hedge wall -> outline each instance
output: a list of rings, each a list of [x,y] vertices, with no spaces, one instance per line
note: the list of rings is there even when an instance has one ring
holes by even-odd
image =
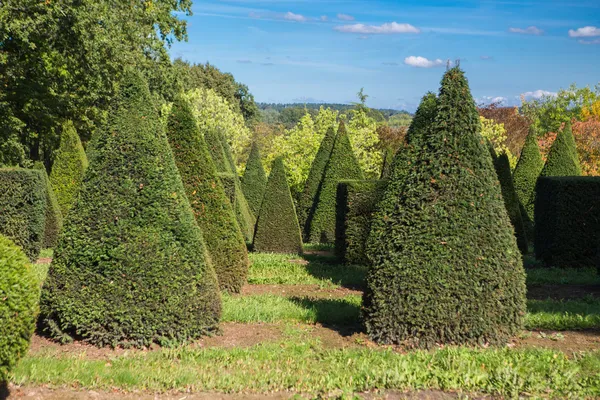
[[[349,180],[340,182],[337,190],[336,213],[336,233],[335,252],[337,257],[347,263],[351,264],[368,265],[369,263],[366,253],[366,244],[370,230],[372,218],[378,203],[387,185],[387,180]]]
[[[27,352],[32,334],[33,334],[37,317],[40,292],[40,285],[27,258],[20,248],[5,236],[0,235],[0,375],[0,385],[8,380],[8,375],[18,362]]]
[[[302,254],[302,241],[300,228],[296,214],[292,197],[286,177],[285,171],[282,159],[280,157],[274,160],[265,193],[257,223],[253,244],[254,250],[260,252],[266,252]]]
[[[44,234],[44,238],[42,246],[44,248],[54,248],[56,245],[58,240],[58,236],[62,228],[63,223],[63,219],[57,199],[53,189],[51,185],[43,163],[39,162],[35,162],[34,168],[42,171],[46,187],[46,214]]]
[[[146,82],[139,72],[128,71],[111,111],[107,124],[94,141],[93,155],[72,210],[65,222],[43,290],[41,301],[42,323],[49,334],[62,341],[77,337],[99,346],[148,346],[153,343],[174,344],[195,339],[216,329],[220,318],[221,302],[216,274],[209,261],[201,231],[196,222],[164,130],[156,111]]]
[[[238,224],[231,204],[219,179],[213,162],[203,137],[199,132],[191,106],[185,98],[178,96],[174,101],[168,117],[167,128],[167,136],[175,158],[176,164],[181,175],[187,196],[193,209],[196,220],[201,230],[219,281],[220,288],[229,292],[239,293],[246,280],[249,264],[247,250],[244,238]]]
[[[45,227],[47,202],[47,195],[43,172],[39,170],[12,168],[1,168],[0,173],[0,233],[8,237],[21,247],[32,262],[36,262],[43,244]]]
[[[267,182],[267,178],[262,163],[260,153],[257,143],[253,143],[247,163],[244,175],[241,181],[242,190],[247,200],[251,210],[256,216],[259,213]]]
[[[600,177],[541,177],[538,182],[535,209],[535,249],[536,257],[544,261],[547,266],[570,268],[596,267],[596,247],[600,239]]]

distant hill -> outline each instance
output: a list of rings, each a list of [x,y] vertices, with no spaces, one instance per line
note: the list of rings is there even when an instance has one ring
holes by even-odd
[[[257,103],[260,110],[267,110],[271,109],[280,112],[284,109],[289,108],[298,108],[312,110],[319,110],[321,106],[340,111],[345,111],[354,108],[355,106],[351,104],[327,103],[289,103],[285,104],[277,103]],[[374,109],[378,111],[387,119],[396,114],[404,114],[413,115],[406,110],[383,109]]]

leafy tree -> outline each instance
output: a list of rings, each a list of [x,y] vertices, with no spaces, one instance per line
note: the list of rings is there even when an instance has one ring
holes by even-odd
[[[242,190],[252,211],[256,216],[259,213],[267,183],[267,178],[262,163],[259,149],[257,144],[253,143],[252,147],[244,175],[241,181]]]
[[[215,329],[219,321],[221,305],[216,274],[208,260],[202,233],[195,220],[163,128],[154,109],[147,84],[139,73],[129,72],[114,104],[109,122],[102,133],[94,137],[91,163],[86,173],[74,207],[66,220],[42,294],[41,305],[44,326],[53,337],[65,341],[77,336],[99,346],[148,346],[153,343],[172,344],[194,339]]]
[[[289,188],[283,163],[282,158],[277,158],[273,163],[269,177],[264,197],[258,218],[253,243],[255,251],[300,254],[302,253],[302,241],[300,228],[296,214],[292,197]]]
[[[394,173],[373,219],[368,247],[368,255],[372,263],[367,278],[367,287],[363,300],[363,315],[369,337],[381,343],[406,343],[421,347],[430,347],[437,343],[503,343],[521,329],[525,305],[525,273],[489,153],[481,139],[479,117],[463,72],[457,66],[447,71],[442,80],[435,121],[421,136],[422,142],[417,145],[413,160],[404,177],[405,184],[394,184]]]
[[[44,166],[41,162],[36,162],[34,166],[35,169],[41,170],[44,177],[46,192],[46,206],[45,219],[44,238],[42,246],[44,248],[54,248],[56,245],[58,240],[58,236],[62,228],[63,222],[63,218],[58,201],[50,182]]]
[[[584,175],[589,175],[596,176],[600,175],[600,117],[593,116],[581,122],[575,121],[572,126],[573,134],[575,137],[577,144],[578,155],[581,162],[582,171]]]
[[[517,164],[514,171],[513,176],[514,184],[516,192],[523,210],[522,215],[525,219],[525,224],[529,225],[528,230],[530,233],[534,219],[535,189],[537,181],[544,166],[544,162],[541,155],[536,138],[535,128],[531,127]]]
[[[410,114],[406,113],[401,113],[399,114],[393,115],[388,121],[388,125],[391,127],[397,127],[395,128],[404,127],[409,127],[412,121],[412,117]]]
[[[346,129],[360,166],[368,178],[378,178],[380,174],[383,159],[380,151],[378,151],[379,137],[377,133],[377,124],[376,120],[370,117],[361,107],[357,109],[349,111]],[[341,119],[345,119],[343,115]]]
[[[504,154],[508,157],[511,169],[515,168],[518,159],[512,154],[506,143],[507,141],[507,132],[503,123],[497,123],[494,121],[481,116],[480,115],[481,129],[481,133],[483,137],[490,141],[496,154]]]
[[[574,137],[573,139],[571,124],[567,123],[562,131],[558,133],[557,137],[549,151],[547,159],[543,169],[542,170],[540,176],[577,176],[581,175],[581,169],[576,151]]]
[[[191,205],[198,224],[202,232],[211,260],[219,281],[220,289],[238,294],[246,280],[249,263],[246,246],[231,205],[220,181],[215,167],[205,142],[198,128],[194,117],[192,108],[188,101],[182,97],[177,97],[173,104],[167,126],[167,135],[175,158],[176,164],[181,175],[187,197]]]

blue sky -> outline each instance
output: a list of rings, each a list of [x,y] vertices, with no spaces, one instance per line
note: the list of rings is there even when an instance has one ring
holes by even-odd
[[[425,91],[437,91],[447,60],[459,60],[466,73],[474,96],[479,102],[497,98],[509,105],[520,104],[519,95],[538,96],[545,92],[552,93],[575,82],[579,85],[594,85],[600,82],[600,0],[508,0],[500,1],[384,0],[352,1],[330,0],[194,0],[193,16],[188,17],[188,42],[174,43],[170,55],[197,63],[210,62],[248,86],[258,102],[334,102],[345,103],[356,101],[356,94],[362,86],[369,97],[368,106],[414,110]]]

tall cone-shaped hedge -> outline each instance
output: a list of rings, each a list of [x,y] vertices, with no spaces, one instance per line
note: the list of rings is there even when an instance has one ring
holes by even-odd
[[[314,215],[310,222],[310,228],[309,241],[312,243],[335,243],[336,212],[336,199],[337,187],[340,181],[353,179],[358,180],[364,179],[362,171],[353,152],[349,138],[346,132],[345,126],[342,120],[339,126],[334,145],[324,173],[322,182],[319,188],[315,201],[316,202]]]
[[[254,215],[258,215],[264,194],[267,182],[267,178],[262,163],[258,145],[255,141],[252,146],[243,178],[241,180],[241,184],[242,190]]]
[[[384,179],[388,178],[391,173],[393,160],[395,155],[394,152],[391,147],[390,148],[389,146],[384,149],[383,154],[383,163],[381,172],[380,177],[380,179]]]
[[[380,204],[373,221],[369,242],[368,255],[373,264],[368,272],[366,289],[363,301],[363,318],[370,338],[382,343],[405,343],[421,347],[429,347],[437,343],[504,343],[521,328],[525,305],[525,277],[520,254],[504,204],[490,155],[480,134],[479,116],[463,72],[457,67],[447,71],[442,81],[435,120],[423,138],[400,192],[395,192],[396,200]],[[386,188],[388,200],[396,186]]]
[[[432,92],[427,92],[422,98],[418,108],[406,134],[406,142],[414,146],[420,143],[426,130],[433,125],[437,112],[437,102],[438,100],[436,94]]]
[[[147,84],[139,73],[129,70],[114,102],[107,126],[94,140],[93,155],[74,206],[65,222],[42,294],[41,309],[46,330],[60,341],[80,337],[96,345],[148,346],[153,343],[172,344],[196,338],[215,329],[220,318],[221,306],[217,278],[208,256],[201,231],[195,220],[162,125],[153,106]]]
[[[544,162],[541,155],[538,144],[535,129],[532,124],[529,130],[525,143],[513,174],[514,186],[521,205],[522,210],[526,211],[522,214],[529,232],[533,231],[532,226],[534,219],[535,191],[536,184],[541,172],[544,167]]]
[[[56,245],[58,240],[58,236],[63,224],[63,217],[55,194],[50,182],[44,165],[40,162],[36,162],[34,168],[42,171],[44,178],[46,190],[46,205],[44,237],[42,247],[45,248],[54,248]]]
[[[71,121],[67,121],[62,125],[62,129],[60,141],[60,146],[56,154],[50,177],[50,182],[55,192],[63,216],[66,216],[74,201],[82,181],[84,173],[88,165],[88,160],[78,135]]]
[[[268,252],[302,254],[302,241],[300,228],[295,210],[291,193],[287,181],[283,162],[280,157],[274,160],[261,207],[258,219],[254,239],[254,250],[260,252]]]
[[[235,217],[232,207],[221,182],[217,176],[217,172],[205,142],[197,126],[191,105],[185,98],[179,96],[175,99],[168,118],[167,127],[167,135],[177,166],[182,178],[186,194],[194,212],[198,224],[203,234],[221,289],[238,294],[246,280],[249,264],[245,241]]]
[[[556,138],[549,151],[545,165],[541,172],[540,176],[580,176],[582,173],[577,153],[570,123],[567,123],[562,131],[558,133]]]
[[[310,226],[314,213],[316,205],[316,198],[323,179],[324,173],[332,151],[336,136],[336,132],[332,126],[327,131],[322,141],[315,157],[311,165],[311,168],[298,202],[298,219],[303,232],[303,237],[308,240],[310,230]]]

